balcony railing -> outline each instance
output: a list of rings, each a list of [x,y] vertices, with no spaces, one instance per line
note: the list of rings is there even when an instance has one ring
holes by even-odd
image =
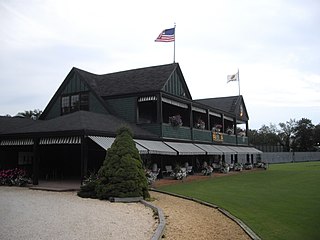
[[[236,139],[236,135],[231,135],[219,132],[212,132],[212,131],[193,128],[181,126],[175,126],[175,127],[170,124],[166,123],[158,124],[157,122],[152,124],[139,124],[139,126],[159,136],[165,138],[182,139],[198,141],[213,143],[230,144],[235,145],[248,145],[248,138],[244,136],[240,136]]]
[[[170,124],[163,123],[162,126],[162,137],[171,138],[184,139],[191,140],[191,128],[189,127],[177,126],[173,126]]]

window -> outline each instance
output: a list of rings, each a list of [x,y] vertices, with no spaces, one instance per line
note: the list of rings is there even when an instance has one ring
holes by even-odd
[[[61,106],[62,114],[65,114],[70,112],[70,107],[69,96],[65,96],[61,98]]]
[[[18,155],[18,165],[31,165],[33,161],[33,152],[19,152]]]
[[[61,115],[81,110],[85,110],[88,111],[89,109],[89,95],[87,92],[83,92],[83,93],[74,94],[61,97]]]
[[[71,98],[71,112],[73,112],[79,110],[80,105],[79,102],[79,94],[75,95],[72,95]]]

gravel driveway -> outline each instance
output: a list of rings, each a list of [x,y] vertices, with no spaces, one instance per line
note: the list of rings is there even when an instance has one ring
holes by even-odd
[[[113,203],[92,199],[84,199],[77,196],[75,192],[52,192],[33,190],[27,188],[9,187],[0,186],[0,240],[37,239],[52,239],[59,240],[78,239],[76,240],[87,239],[135,239],[139,240],[151,238],[157,225],[156,221],[153,217],[153,211],[142,204],[138,203]]]

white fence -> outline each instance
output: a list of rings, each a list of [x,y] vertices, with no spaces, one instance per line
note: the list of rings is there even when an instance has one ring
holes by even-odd
[[[261,155],[262,161],[269,163],[277,163],[296,162],[315,161],[320,161],[320,152],[265,152]]]

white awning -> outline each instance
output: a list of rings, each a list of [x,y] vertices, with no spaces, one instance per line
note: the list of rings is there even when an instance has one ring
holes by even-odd
[[[208,155],[221,155],[224,153],[219,149],[214,146],[215,145],[205,144],[194,144],[198,147],[202,149],[206,152],[207,152]]]
[[[167,145],[175,149],[179,154],[180,155],[205,155],[206,153],[205,151],[195,145],[191,143],[172,142],[171,142],[165,142]]]
[[[209,110],[209,115],[215,116],[221,118],[221,114],[210,111]]]
[[[236,151],[233,150],[226,146],[219,145],[215,145],[215,148],[219,149],[221,151],[225,154],[236,154]]]
[[[188,107],[188,105],[184,103],[183,103],[173,100],[162,97],[162,101],[169,104],[177,106],[183,108],[187,109]]]
[[[206,110],[204,109],[199,108],[194,106],[192,106],[192,111],[194,111],[202,113],[206,113]]]
[[[263,152],[255,148],[251,147],[250,148],[249,146],[248,151],[250,151],[251,154],[262,154]]]
[[[241,147],[229,146],[227,146],[238,154],[249,154],[250,152],[248,147]]]
[[[112,143],[114,142],[115,138],[111,137],[107,137],[95,136],[88,136],[89,138],[95,142],[104,149],[106,150],[111,147]]]
[[[32,145],[34,144],[33,139],[13,139],[9,140],[2,140],[0,144],[0,145],[4,146],[8,146],[23,145]]]
[[[77,136],[73,136],[75,137],[55,137],[45,138],[41,138],[39,144],[41,145],[45,145],[62,144],[81,144],[81,137]]]
[[[106,150],[110,148],[113,143],[115,139],[116,138],[110,137],[92,136],[87,136],[91,139],[104,149]],[[148,150],[147,149],[143,147],[138,144],[135,144],[140,154],[147,154],[148,152]]]
[[[229,121],[233,121],[234,120],[230,117],[224,116],[224,119]]]
[[[155,96],[146,96],[144,97],[140,97],[138,98],[138,102],[155,101],[157,100],[157,97]]]
[[[161,141],[157,141],[145,140],[134,139],[134,141],[143,147],[147,149],[150,154],[154,154],[169,155],[177,155],[177,152],[162,142]]]

